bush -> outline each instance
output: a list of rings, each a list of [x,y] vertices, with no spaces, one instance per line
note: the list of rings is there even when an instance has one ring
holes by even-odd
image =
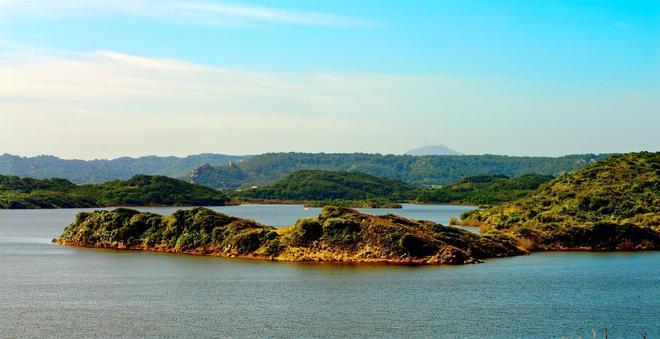
[[[261,247],[262,238],[264,235],[264,230],[250,230],[239,234],[235,236],[232,240],[232,248],[237,250],[241,254],[249,253],[255,251]]]
[[[434,254],[437,250],[437,246],[426,241],[412,234],[406,233],[401,237],[400,242],[400,246],[410,255],[414,257],[422,257]]]
[[[323,226],[323,231],[325,239],[329,244],[341,247],[348,248],[354,247],[361,239],[360,232],[361,229],[358,223],[349,219],[331,218],[326,220]]]
[[[323,234],[323,228],[319,221],[313,218],[308,218],[304,219],[300,219],[296,224],[292,233],[291,244],[293,246],[306,246],[319,239]]]

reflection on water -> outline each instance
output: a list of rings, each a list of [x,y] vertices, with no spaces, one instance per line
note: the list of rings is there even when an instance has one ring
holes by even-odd
[[[659,336],[660,301],[660,255],[655,253],[546,253],[513,258],[488,260],[485,264],[454,267],[442,266],[347,265],[284,263],[253,260],[61,247],[48,242],[71,221],[78,210],[0,211],[0,336],[141,336],[189,337],[194,336],[248,337],[263,336],[328,336],[485,337],[530,337],[591,336],[591,329],[609,328],[611,337],[636,337],[645,330],[651,338]],[[299,217],[318,214],[318,209],[303,210],[300,206],[233,206],[216,208],[222,212],[279,226],[289,225]],[[393,212],[413,218],[445,222],[450,215],[458,215],[463,207],[408,206]],[[173,209],[148,209],[158,213],[170,213]]]

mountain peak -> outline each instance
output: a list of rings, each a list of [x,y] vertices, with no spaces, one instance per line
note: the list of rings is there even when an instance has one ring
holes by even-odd
[[[404,154],[411,155],[419,156],[430,155],[463,155],[463,154],[452,149],[444,145],[440,144],[441,145],[428,145],[413,149]]]

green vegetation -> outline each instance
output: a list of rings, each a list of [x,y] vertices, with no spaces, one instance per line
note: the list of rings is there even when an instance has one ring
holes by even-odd
[[[502,174],[512,178],[532,173],[556,176],[563,173],[572,171],[594,161],[605,158],[607,155],[571,155],[554,158],[546,157],[518,157],[491,155],[446,155],[430,156],[390,155],[355,153],[350,154],[302,153],[269,153],[251,157],[242,161],[225,166],[205,166],[197,169],[189,176],[192,182],[216,188],[230,189],[268,184],[301,169],[311,169],[341,172],[359,172],[378,177],[394,179],[418,186],[445,185],[455,183],[466,177],[478,175],[493,175]]]
[[[554,178],[552,176],[546,175],[529,174],[514,178],[510,178],[504,175],[483,175],[465,178],[458,183],[439,188],[424,188],[417,197],[417,201],[423,203],[454,203],[480,205],[493,205],[515,200],[524,197],[536,189],[542,184]]]
[[[373,216],[342,207],[324,207],[319,217],[302,219],[291,227],[280,229],[262,225],[254,221],[235,218],[203,208],[195,208],[164,216],[124,209],[79,214],[76,219],[55,242],[65,245],[175,252],[223,256],[239,256],[294,261],[382,262],[420,264],[459,264],[474,263],[484,258],[519,255],[530,251],[576,249],[591,250],[657,250],[660,246],[660,153],[641,152],[614,156],[543,184],[531,194],[512,202],[490,208],[468,212],[463,217],[463,224],[482,226],[482,233],[478,235],[460,229],[431,222],[410,220],[395,215]],[[506,185],[510,178],[486,176],[468,179],[457,185],[486,185],[467,191],[482,190],[489,185]],[[325,178],[336,174],[308,171],[300,173],[302,180]],[[530,187],[523,184],[535,185],[544,178],[523,177],[513,187]],[[55,181],[41,184],[71,187],[67,182]],[[11,187],[24,187],[28,185],[11,178]],[[352,178],[366,178],[360,175]]]
[[[187,210],[181,210],[168,217],[121,208],[113,211],[97,211],[90,213],[79,213],[74,223],[68,226],[55,242],[66,245],[123,249],[133,249],[224,256],[235,256],[265,258],[276,260],[299,261],[387,262],[400,263],[455,264],[475,263],[483,258],[515,255],[522,253],[511,241],[502,237],[481,236],[456,228],[443,226],[432,222],[410,220],[393,215],[373,216],[362,214],[350,209],[334,207],[325,207],[317,218],[300,219],[295,225],[285,229],[275,229],[250,220],[238,219],[200,207]]]
[[[488,209],[472,211],[463,216],[464,223],[482,226],[482,231],[486,234],[495,233],[504,234],[516,238],[523,247],[532,250],[561,249],[566,248],[611,249],[657,249],[660,245],[660,152],[642,152],[614,156],[587,166],[572,173],[563,175],[541,186],[529,196],[518,200]]]
[[[114,206],[139,206],[162,205],[187,206],[194,205],[222,205],[229,200],[222,192],[209,188],[162,176],[137,175],[126,181],[112,181],[97,185],[76,185],[64,179],[46,179],[42,180],[27,178],[0,176],[0,208],[18,209],[23,208],[72,208]]]
[[[236,194],[237,197],[256,199],[301,200],[310,201],[333,200],[364,200],[375,199],[396,201],[410,199],[416,194],[417,188],[397,180],[375,177],[367,174],[354,172],[337,172],[317,170],[299,170],[282,179],[264,187],[245,190]]]
[[[509,178],[503,175],[481,175],[467,178],[456,184],[440,188],[424,188],[410,185],[397,180],[387,179],[356,172],[337,172],[318,170],[299,170],[282,179],[264,187],[233,193],[233,197],[240,200],[257,201],[288,201],[303,202],[310,207],[337,206],[357,208],[400,208],[399,202],[410,201],[429,203],[496,204],[517,199],[527,195],[541,184],[553,178],[549,176],[528,174],[517,178]]]

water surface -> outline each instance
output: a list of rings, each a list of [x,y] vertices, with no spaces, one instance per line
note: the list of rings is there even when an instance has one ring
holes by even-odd
[[[591,329],[609,328],[611,338],[638,337],[640,331],[647,331],[650,338],[660,336],[660,254],[652,252],[638,253],[547,253],[511,258],[490,260],[483,264],[454,267],[430,266],[345,265],[278,263],[254,260],[73,248],[54,245],[50,242],[79,210],[54,210],[0,211],[0,337],[47,336],[153,336],[176,337],[205,336],[226,337],[293,336],[444,337],[591,337]],[[289,225],[299,217],[317,215],[318,209],[305,210],[300,206],[252,206],[214,207],[227,214],[250,218],[275,226]],[[444,222],[451,216],[457,216],[467,207],[449,206],[436,207],[407,205],[396,213],[415,218]],[[175,209],[157,208],[150,211],[168,213]]]

